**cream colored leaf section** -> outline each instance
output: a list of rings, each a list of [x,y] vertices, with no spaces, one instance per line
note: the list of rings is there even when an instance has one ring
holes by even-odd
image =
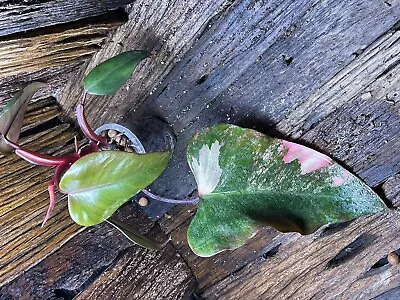
[[[216,141],[211,145],[210,149],[208,145],[203,145],[199,152],[199,156],[198,161],[196,158],[192,158],[191,164],[191,168],[196,180],[198,187],[199,196],[200,196],[212,193],[218,184],[222,173],[222,170],[219,165],[219,160],[220,148],[223,146]]]

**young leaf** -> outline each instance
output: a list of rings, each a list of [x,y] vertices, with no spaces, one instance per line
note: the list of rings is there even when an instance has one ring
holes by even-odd
[[[18,91],[0,113],[0,134],[7,137],[9,141],[16,142],[18,140],[23,123],[23,121],[27,106],[29,101],[38,90],[46,86],[46,84],[38,82],[33,82],[20,91]],[[10,154],[13,150],[12,146],[7,145],[1,135],[0,138],[0,152],[4,154]]]
[[[109,59],[98,65],[88,73],[84,80],[84,87],[88,93],[98,95],[107,95],[112,94],[118,90],[129,78],[132,74],[135,68],[139,62],[150,55],[148,52],[144,51],[135,50],[133,51],[127,51]]]
[[[147,249],[160,250],[164,247],[169,240],[167,242],[163,243],[159,243],[151,240],[141,234],[133,228],[125,223],[114,219],[110,218],[106,221],[109,223],[117,229],[126,237],[132,242]]]
[[[162,172],[168,163],[169,157],[169,153],[165,152],[158,152],[146,154],[138,154],[119,151],[103,151],[86,155],[77,160],[63,176],[59,184],[60,190],[68,194],[68,203],[70,215],[75,222],[84,226],[88,226],[95,225],[107,219],[123,204],[131,197],[154,181]]]
[[[198,190],[201,198],[196,215],[188,228],[188,243],[195,253],[203,257],[211,256],[223,250],[240,247],[264,225],[272,226],[283,232],[295,231],[304,234],[312,233],[324,224],[346,221],[363,215],[386,211],[386,206],[376,194],[360,180],[328,157],[312,149],[290,142],[269,137],[253,130],[223,124],[211,127],[194,137],[188,147],[188,161],[198,184]]]

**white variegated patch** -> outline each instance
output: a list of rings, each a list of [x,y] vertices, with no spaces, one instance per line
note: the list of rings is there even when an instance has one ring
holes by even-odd
[[[192,172],[194,173],[198,187],[198,191],[200,196],[212,193],[218,184],[222,173],[222,170],[219,165],[219,160],[220,148],[223,146],[216,141],[212,145],[209,149],[208,145],[203,145],[199,152],[199,159],[192,158],[191,165]]]

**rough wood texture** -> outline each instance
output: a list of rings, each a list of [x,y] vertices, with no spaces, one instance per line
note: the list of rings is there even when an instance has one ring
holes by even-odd
[[[279,233],[272,228],[264,228],[257,233],[251,240],[242,247],[232,251],[226,251],[209,258],[202,258],[195,255],[188,245],[186,236],[188,226],[196,210],[196,206],[179,206],[165,216],[160,222],[161,227],[165,233],[170,235],[172,242],[176,249],[184,259],[191,269],[197,281],[196,293],[200,294],[211,287],[218,282],[232,274],[241,270],[244,266],[257,258],[269,255],[269,244]]]
[[[23,73],[28,73],[51,67],[70,64],[88,59],[93,54],[97,52],[108,33],[120,25],[125,21],[124,16],[120,13],[112,13],[102,17],[79,22],[72,23],[67,25],[55,26],[26,33],[7,36],[0,39],[0,78]]]
[[[48,222],[45,227],[41,228],[41,224],[47,209],[49,200],[47,190],[47,185],[52,176],[52,171],[48,168],[33,166],[15,156],[0,156],[0,177],[2,184],[0,195],[0,246],[2,250],[0,256],[0,286],[10,281],[18,275],[56,250],[82,228],[74,224],[68,213],[66,198],[58,193],[56,206],[52,217]],[[29,108],[23,132],[28,133],[38,127],[38,133],[32,133],[21,139],[21,144],[33,150],[48,154],[62,154],[73,150],[72,142],[76,133],[67,125],[59,125],[48,129],[44,125],[51,120],[55,121],[60,112],[54,100],[45,99],[36,103]]]
[[[93,283],[79,295],[75,299],[172,299],[188,299],[194,288],[194,278],[185,262],[177,253],[174,247],[170,244],[161,251],[149,250],[139,247],[134,247],[130,248],[114,263]]]
[[[100,224],[83,232],[69,241],[60,249],[29,270],[21,276],[4,286],[0,290],[0,299],[52,299],[60,297],[66,299],[70,299],[82,291],[112,263],[120,254],[124,250],[132,247],[132,243],[128,241],[125,237],[108,224]],[[139,213],[135,206],[127,204],[114,215],[118,218],[137,228],[144,234],[148,232],[154,225],[154,222],[149,221],[147,217]]]
[[[73,77],[80,83],[85,75],[97,64],[121,52],[133,49],[145,49],[153,53],[152,57],[139,65],[132,79],[115,95],[103,97],[88,97],[87,106],[88,118],[98,126],[103,122],[117,121],[128,112],[135,111],[142,100],[149,94],[158,92],[154,88],[190,48],[197,38],[207,27],[212,18],[222,13],[231,1],[223,0],[205,2],[196,0],[180,0],[176,1],[164,0],[151,1],[147,0],[137,0],[126,8],[129,14],[129,21],[118,29],[104,48],[100,50],[93,60]],[[82,92],[82,86],[77,85],[72,79],[67,85],[59,100],[66,115],[72,116],[76,102],[70,100],[80,96]]]
[[[173,159],[158,184],[160,193],[178,197],[191,192],[196,188],[185,161],[186,142],[194,132],[211,124],[226,122],[255,128],[265,133],[295,137],[338,159],[373,186],[379,188],[386,179],[399,173],[399,131],[398,70],[400,1],[327,1],[279,0],[266,2],[249,0],[225,1],[156,1],[138,0],[128,7],[129,21],[120,28],[96,57],[71,79],[60,98],[65,113],[71,117],[82,90],[81,83],[84,76],[94,65],[124,50],[142,48],[152,51],[154,56],[141,64],[128,84],[112,97],[89,97],[88,108],[90,121],[96,125],[103,122],[118,121],[131,125],[142,116],[157,115],[171,124],[178,138]],[[370,268],[399,246],[399,213],[360,219],[347,227],[339,226],[304,237],[294,234],[282,235],[268,229],[243,248],[207,259],[195,257],[185,243],[186,229],[194,208],[181,208],[171,213],[172,218],[161,221],[163,229],[172,236],[173,243],[192,270],[199,282],[198,292],[208,299],[287,298],[325,298],[351,298],[395,295],[399,284],[398,269],[386,266]],[[136,260],[121,255],[107,274],[115,278],[116,271],[135,264]],[[109,286],[117,287],[102,275],[89,293],[94,293],[103,281]],[[89,280],[83,276],[76,290],[81,291]],[[30,282],[34,275],[19,278],[19,285]],[[117,293],[124,296],[131,292],[121,288]]]
[[[371,186],[376,186],[400,170],[400,160],[399,156],[400,142],[400,95],[399,91],[400,77],[400,61],[397,55],[400,51],[400,32],[397,25],[390,30],[365,49],[358,59],[345,68],[310,98],[293,111],[286,120],[282,121],[278,128],[286,128],[296,136],[302,135],[301,139],[306,142],[322,149],[351,168]]]
[[[400,283],[400,273],[398,267],[387,264],[373,266],[390,252],[398,249],[400,242],[398,231],[400,224],[400,216],[399,211],[384,215],[378,215],[357,220],[341,230],[321,232],[320,237],[316,234],[305,236],[297,234],[288,234],[280,238],[281,245],[278,252],[273,257],[266,259],[259,259],[250,264],[237,273],[223,280],[202,295],[207,299],[370,299],[398,287]]]
[[[83,1],[61,0],[26,0],[20,1],[0,0],[0,36],[3,36],[18,32],[23,32],[29,30],[78,20],[99,15],[115,9],[133,1],[131,0],[89,0]]]
[[[144,98],[145,93],[170,69],[161,64],[164,57],[179,53],[178,49],[155,48],[153,41],[165,32],[157,16],[148,9],[148,16],[138,17],[144,4],[145,0],[132,4],[129,22],[120,28],[122,33],[129,28],[135,28],[136,36],[126,38],[121,49],[142,47],[155,51],[156,55],[141,65],[130,82],[113,97],[96,98],[88,106],[89,119],[97,123],[104,121],[119,121],[131,125],[143,115],[156,114],[171,124],[178,138],[175,154],[168,169],[159,181],[160,192],[177,196],[187,195],[196,187],[185,162],[186,142],[198,130],[210,124],[226,122],[254,128],[269,133],[272,125],[277,123],[282,135],[291,134],[295,137],[302,134],[294,120],[299,120],[296,114],[313,117],[314,104],[320,108],[318,118],[345,104],[351,107],[365,90],[373,81],[392,73],[391,82],[399,78],[396,73],[389,72],[396,66],[399,47],[397,25],[400,13],[400,2],[394,1],[390,6],[382,2],[296,1],[274,1],[266,5],[252,1],[237,1],[220,6],[225,10],[213,18],[204,31],[195,31],[199,36],[195,43],[175,64],[163,81]],[[398,156],[392,157],[377,155],[381,158],[367,162],[373,164],[369,171],[361,175],[370,185],[376,185],[399,171]],[[366,138],[358,143],[357,159],[330,152],[334,147],[342,147],[341,142],[329,140],[329,145],[316,141],[321,150],[346,163],[348,167],[358,171],[357,163],[369,156],[368,152],[375,144],[365,148]],[[393,92],[395,86],[388,83],[381,87],[380,96],[367,107],[398,125],[397,105],[381,104],[384,93]],[[389,141],[382,151],[386,153],[397,146],[399,136],[393,137],[397,130],[385,122],[378,132],[365,132],[365,137],[369,134],[376,134],[376,143]],[[60,100],[66,113],[71,114],[74,104],[66,99],[78,99],[80,88],[72,80],[67,86]],[[90,68],[116,51],[115,39],[104,51],[100,52],[87,68],[76,77],[81,78]],[[336,91],[342,87],[343,93],[336,97],[334,92],[321,93],[326,89]],[[178,30],[167,43],[173,43],[180,35]],[[344,134],[345,126],[338,129],[338,135]],[[167,11],[163,17],[174,20],[172,16]],[[195,14],[201,12],[201,5],[197,5]],[[362,130],[364,125],[360,125],[356,130]],[[382,160],[389,160],[382,167]],[[187,183],[175,185],[176,181]],[[174,9],[172,3],[167,9]],[[173,186],[168,192],[166,186]]]
[[[400,174],[396,174],[387,180],[382,186],[382,188],[388,200],[391,202],[394,207],[400,207]]]

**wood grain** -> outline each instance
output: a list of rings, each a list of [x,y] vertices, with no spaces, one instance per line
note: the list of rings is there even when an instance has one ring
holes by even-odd
[[[388,253],[398,248],[400,240],[398,233],[398,227],[400,223],[400,212],[393,212],[385,215],[379,215],[358,219],[342,230],[329,233],[329,231],[307,236],[302,236],[298,234],[288,234],[282,237],[280,251],[271,258],[256,260],[237,273],[223,280],[202,295],[207,299],[334,299],[370,299],[397,287],[400,282],[400,275],[398,266],[385,265],[373,267],[377,262],[386,257]]]
[[[197,281],[196,292],[198,295],[223,279],[238,271],[252,261],[260,257],[268,255],[269,245],[274,238],[279,234],[274,228],[263,228],[251,239],[244,246],[232,251],[226,251],[209,258],[205,258],[199,257],[193,253],[187,242],[187,229],[196,210],[196,206],[192,205],[185,205],[177,207],[159,221],[163,231],[171,236],[171,241],[176,249],[186,262],[190,268]]]
[[[109,32],[113,30],[122,24],[124,20],[124,16],[118,13],[113,13],[94,19],[89,19],[69,24],[49,27],[27,33],[17,34],[11,36],[7,36],[0,39],[0,78],[24,73],[28,73],[51,67],[71,64],[85,60],[97,51]]]
[[[237,1],[220,16],[162,82],[159,91],[148,97],[136,114],[126,112],[123,120],[130,123],[144,115],[155,114],[171,124],[178,137],[174,155],[167,169],[158,181],[160,192],[180,196],[190,194],[196,186],[186,162],[186,146],[189,139],[199,130],[216,123],[230,123],[252,128],[276,137],[297,137],[306,134],[297,128],[296,115],[313,115],[315,107],[322,103],[321,112],[331,112],[346,104],[348,110],[353,110],[353,117],[372,110],[380,120],[378,130],[353,122],[351,132],[362,132],[359,137],[352,133],[351,138],[338,139],[334,136],[345,137],[349,130],[344,122],[339,126],[330,124],[315,130],[312,136],[320,139],[302,138],[303,142],[341,161],[374,187],[399,171],[398,132],[397,125],[400,119],[396,98],[398,74],[396,70],[399,48],[397,24],[399,20],[400,4],[397,0],[390,7],[383,3],[364,3],[328,1],[324,4],[314,2],[288,1],[275,2],[269,6],[254,5],[248,1]],[[372,101],[359,101],[369,87],[374,89]],[[332,98],[319,100],[318,96],[325,87]],[[331,136],[327,142],[320,141],[324,134],[322,130],[330,132]],[[342,90],[340,96],[330,92],[329,87],[335,91]],[[363,17],[370,14],[381,16],[375,19]],[[385,99],[385,94],[394,99],[390,104]],[[342,85],[341,78],[346,78],[347,85]],[[346,155],[349,145],[353,152]],[[317,126],[317,117],[312,127]],[[184,186],[174,182],[185,182]]]
[[[400,207],[400,174],[396,174],[388,179],[382,186],[382,188],[386,197],[394,207]]]
[[[77,299],[182,299],[188,299],[194,288],[195,281],[188,267],[172,245],[168,245],[161,251],[149,250],[139,247],[134,247],[130,248],[124,253],[84,291],[75,298]]]
[[[89,286],[103,271],[115,261],[119,261],[125,250],[129,252],[133,244],[129,241],[111,226],[105,223],[90,228],[84,231],[66,243],[57,251],[9,283],[0,288],[0,297],[8,299],[37,299],[72,298]],[[114,216],[134,227],[144,234],[153,228],[154,223],[138,211],[135,205],[129,204],[118,210]],[[134,251],[138,251],[138,247],[134,247]]]
[[[82,77],[97,63],[125,50],[141,48],[152,51],[153,56],[140,65],[129,83],[113,97],[89,97],[88,109],[90,122],[97,125],[105,121],[118,121],[129,125],[147,115],[156,115],[170,123],[178,137],[175,154],[168,169],[157,185],[162,193],[180,197],[193,191],[196,187],[184,159],[187,139],[198,130],[212,124],[226,122],[254,128],[269,134],[297,138],[340,160],[373,186],[380,187],[384,181],[399,172],[398,136],[398,66],[400,2],[396,1],[278,1],[155,1],[138,0],[127,7],[129,21],[119,28],[93,60],[72,76],[59,100],[67,116],[72,117],[75,105],[80,96]],[[398,270],[393,267],[374,265],[399,245],[397,230],[400,218],[397,212],[386,215],[363,218],[345,226],[328,229],[309,236],[283,235],[267,228],[242,248],[207,259],[196,258],[186,244],[186,229],[195,208],[182,207],[160,222],[163,229],[172,236],[173,243],[198,280],[197,292],[208,299],[224,299],[311,298],[336,298],[371,297],[393,293],[399,284]],[[112,251],[111,261],[81,268],[82,261],[93,262],[96,251],[76,251],[77,255],[71,258],[63,248],[42,262],[37,272],[33,269],[11,283],[2,293],[17,298],[24,294],[23,285],[33,295],[40,295],[40,291],[54,297],[55,291],[75,295],[85,289],[125,247]],[[128,269],[137,265],[138,260],[127,255],[140,250],[128,249],[119,256],[104,276],[100,277],[84,295],[96,297],[103,285],[117,289],[115,295],[127,296],[137,292],[130,285],[129,276],[118,278],[118,269],[135,276],[137,271]],[[52,274],[51,268],[59,258],[61,263]],[[44,271],[49,272],[44,278],[37,275]],[[136,285],[150,287],[142,280]],[[122,281],[116,286],[113,280]]]
[[[34,0],[20,1],[0,0],[0,36],[4,36],[19,32],[24,32],[30,30],[53,25],[71,22],[81,19],[100,15],[116,9],[132,1],[130,0],[116,0],[112,1],[106,0],[75,1],[69,0]]]
[[[118,29],[109,41],[83,69],[74,76],[74,80],[70,80],[59,100],[64,113],[71,118],[77,101],[76,99],[82,94],[82,86],[78,84],[93,67],[105,60],[124,51],[135,49],[143,49],[153,53],[152,57],[139,65],[136,69],[133,78],[129,80],[125,86],[114,95],[103,97],[88,97],[87,109],[88,119],[98,126],[105,122],[118,121],[129,111],[135,111],[147,95],[157,92],[155,87],[185,54],[196,41],[203,31],[207,29],[210,22],[230,5],[232,1],[224,0],[211,1],[185,0],[172,1],[168,0],[159,0],[155,1],[145,0],[138,0],[129,5],[126,10],[129,14],[129,21]]]
[[[171,54],[164,48],[154,48],[154,44],[145,44],[161,34],[149,28],[160,28],[162,35],[169,33],[159,27],[165,21],[149,11],[151,18],[137,15],[143,8],[144,0],[133,3],[130,19],[144,22],[139,25],[130,21],[116,32],[131,32],[128,28],[134,26],[135,38],[115,39],[75,78],[81,78],[94,65],[118,50],[117,41],[125,43],[120,49],[143,47],[151,51],[156,50],[156,55],[141,65],[129,83],[114,96],[92,99],[88,106],[89,119],[96,124],[105,121],[120,121],[129,126],[147,115],[156,115],[172,125],[178,139],[170,165],[158,182],[162,194],[184,196],[192,192],[195,187],[194,180],[185,161],[186,145],[189,138],[198,130],[216,123],[232,123],[246,127],[251,127],[273,135],[278,135],[272,126],[278,123],[279,136],[299,133],[296,114],[309,116],[318,103],[314,99],[326,88],[336,91],[342,86],[341,77],[346,79],[341,97],[335,97],[335,92],[323,94],[331,95],[330,101],[321,97],[321,103],[328,103],[323,112],[328,112],[354,100],[352,95],[370,84],[382,74],[388,73],[397,63],[397,53],[399,49],[397,25],[400,13],[400,4],[397,0],[389,6],[382,2],[348,2],[328,1],[323,4],[318,1],[275,1],[266,6],[250,1],[237,1],[229,6],[225,5],[222,13],[215,16],[204,31],[195,31],[199,36],[192,48],[179,57],[179,61],[169,60],[163,64],[165,56]],[[382,168],[382,161],[388,157],[380,155],[373,163],[376,167],[363,174],[356,172],[371,185],[379,184],[399,170],[398,156],[391,158]],[[328,144],[319,143],[320,150],[346,163],[349,168],[358,171],[361,167],[356,164],[369,155],[365,150],[373,148],[360,146],[365,139],[358,145],[358,161],[330,153],[332,148],[343,145],[333,140]],[[60,100],[63,110],[71,116],[75,103],[68,99],[79,99],[80,89],[75,82],[70,80]],[[369,104],[369,108],[374,109],[385,118],[397,119],[395,106]],[[379,132],[388,131],[378,142],[392,137],[394,132],[386,123]],[[395,85],[381,88],[381,93],[392,92]],[[171,5],[162,18],[173,19],[173,15],[168,14]],[[398,144],[386,145],[383,151],[393,149]],[[168,74],[155,90],[155,85],[170,70]],[[176,62],[173,69],[164,66]],[[197,5],[195,13],[199,13],[201,6]],[[365,18],[372,14],[377,18]],[[142,29],[147,34],[143,38]],[[178,181],[186,184],[173,184]],[[199,23],[200,29],[205,24]],[[179,30],[174,38],[179,36]]]
[[[0,177],[3,183],[0,195],[0,222],[1,226],[0,235],[0,246],[2,250],[0,256],[0,286],[10,281],[30,267],[34,265],[59,248],[69,239],[80,231],[81,227],[74,224],[68,214],[66,198],[58,194],[56,205],[53,216],[42,229],[40,226],[48,206],[47,184],[53,175],[49,168],[32,166],[12,154],[6,157],[0,156]],[[54,109],[54,97],[52,101],[53,106],[48,106],[49,100],[45,99],[36,103],[28,110],[26,122],[23,128],[23,133],[36,128],[41,128],[38,133],[33,133],[21,139],[21,143],[34,150],[38,150],[42,153],[51,154],[55,153],[59,155],[69,151],[73,151],[73,139],[76,134],[69,126],[61,125],[50,128],[40,127],[50,120],[56,119],[60,112],[58,108]],[[38,117],[39,113],[43,118]]]

